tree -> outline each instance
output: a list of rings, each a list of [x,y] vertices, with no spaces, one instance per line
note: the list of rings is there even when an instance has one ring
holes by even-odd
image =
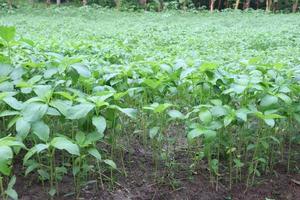
[[[210,0],[210,12],[213,12],[214,8],[214,6],[215,0]]]
[[[243,9],[247,10],[250,6],[250,0],[247,0],[244,2]]]
[[[240,2],[240,0],[236,0],[235,7],[236,11],[238,9]]]
[[[46,0],[46,4],[48,8],[49,6],[50,8],[51,0]]]
[[[298,9],[298,0],[295,0],[292,7],[292,12],[296,12]]]
[[[12,9],[12,0],[7,0],[7,2],[9,9]]]
[[[272,4],[272,0],[266,0],[266,10],[267,12],[271,11]]]
[[[140,7],[141,6],[144,10],[146,7],[147,1],[145,0],[139,0]]]

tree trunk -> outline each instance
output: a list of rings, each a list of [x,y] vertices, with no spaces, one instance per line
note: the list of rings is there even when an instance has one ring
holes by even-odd
[[[244,6],[243,5],[244,8],[242,9],[246,10],[249,9],[250,4],[250,0],[246,0]]]
[[[122,4],[122,0],[115,0],[116,9],[119,10],[120,10]]]
[[[84,7],[85,6],[87,5],[87,0],[83,0],[82,2]]]
[[[271,11],[272,4],[272,0],[266,0],[266,10],[267,12]]]
[[[12,9],[12,0],[7,0],[7,2],[9,9]]]
[[[140,6],[144,9],[146,9],[147,1],[145,0],[139,0],[139,2]]]
[[[210,12],[212,13],[214,9],[214,4],[215,0],[210,0]]]
[[[48,8],[49,6],[50,8],[51,0],[46,0],[46,4]]]
[[[237,10],[239,6],[240,0],[236,0],[235,9]]]
[[[164,8],[164,1],[163,0],[159,0],[159,4],[160,4],[159,8],[159,12],[163,10]]]
[[[58,7],[59,5],[60,7],[61,1],[61,0],[57,0],[56,2]]]
[[[296,0],[293,4],[292,11],[293,13],[297,12],[298,8],[298,0]]]
[[[219,0],[218,5],[218,10],[221,10],[221,6],[222,0]]]

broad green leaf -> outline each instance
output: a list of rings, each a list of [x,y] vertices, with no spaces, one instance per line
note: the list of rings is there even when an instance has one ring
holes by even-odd
[[[9,26],[0,26],[0,37],[6,41],[7,42],[9,42],[13,40],[14,39],[16,30],[15,27]]]
[[[167,112],[169,113],[168,114],[171,118],[176,119],[184,119],[185,117],[180,111],[176,110],[171,110]]]
[[[21,113],[17,111],[4,110],[6,111],[2,111],[0,114],[0,117],[13,116],[18,115]]]
[[[2,63],[1,62],[0,60],[0,77],[5,77],[7,76],[12,72],[13,68],[11,65]]]
[[[0,158],[0,162],[7,162],[7,161],[12,159],[13,157],[13,153],[12,149],[8,146],[0,146],[0,156],[1,154]]]
[[[106,128],[106,121],[104,117],[100,116],[94,116],[92,119],[92,123],[96,128],[98,133],[102,135],[103,135],[104,132]]]
[[[39,153],[46,149],[48,149],[49,145],[47,144],[36,144],[35,146],[28,150],[28,151],[25,155],[23,159],[23,162],[26,163],[34,154]]]
[[[34,86],[33,92],[34,91],[36,95],[42,99],[48,100],[48,98],[49,100],[52,94],[52,87],[49,85],[36,85],[38,86]]]
[[[226,115],[228,116],[225,116],[224,121],[224,126],[227,127],[233,120],[234,122],[235,117],[234,119],[234,116],[230,115]]]
[[[11,97],[7,97],[3,99],[4,102],[12,108],[16,110],[21,110],[23,108],[23,104],[20,100],[19,102],[16,98],[9,96]]]
[[[85,118],[88,114],[94,107],[94,105],[93,104],[85,103],[81,103],[83,104],[76,105],[72,107],[70,107],[67,111],[67,118],[70,119],[78,119]]]
[[[212,115],[210,111],[208,110],[203,110],[199,112],[199,117],[201,121],[205,123],[209,123],[212,119]]]
[[[46,143],[49,138],[50,130],[49,126],[42,121],[37,121],[32,124],[32,130],[35,135],[41,140]]]
[[[250,114],[250,111],[249,110],[245,108],[240,108],[242,109],[238,109],[236,112],[236,114],[237,118],[238,118],[244,121],[245,123],[247,120],[247,116],[249,112]]]
[[[85,64],[79,63],[77,63],[70,66],[75,69],[79,75],[84,77],[87,78],[91,77],[91,73],[87,66],[83,65]]]
[[[275,120],[273,119],[264,119],[264,121],[268,126],[273,127],[274,127],[275,124]]]
[[[80,156],[79,151],[79,147],[75,144],[70,141],[70,140],[63,137],[56,137],[54,138],[53,138],[50,144],[52,144],[50,145],[56,148],[56,149],[65,150],[71,154]]]
[[[154,112],[157,113],[162,113],[163,112],[168,108],[172,106],[173,105],[169,103],[165,103],[163,104],[159,104],[156,108],[155,106]]]
[[[106,159],[102,161],[114,169],[117,169],[117,167],[114,161],[107,159]]]
[[[94,157],[98,160],[101,160],[101,155],[97,149],[95,148],[89,148],[88,151],[88,153]]]
[[[67,101],[56,99],[58,100],[54,100],[50,102],[50,105],[55,108],[61,113],[65,116],[68,116],[68,110],[72,107],[72,103],[71,101]]]
[[[216,117],[220,117],[226,115],[227,115],[227,110],[222,106],[213,106],[211,109],[211,111],[212,115]]]
[[[210,130],[208,130],[196,128],[197,129],[194,129],[188,133],[188,137],[187,135],[189,141],[193,140],[193,139],[202,135],[203,135],[207,138],[211,138],[216,136],[216,131]]]
[[[9,163],[0,161],[0,174],[2,174],[6,176],[9,176],[11,172],[11,167],[7,164]]]
[[[81,147],[81,146],[85,146],[85,142],[86,138],[85,134],[82,132],[80,131],[76,133],[75,139],[77,144]]]
[[[119,108],[117,109],[131,118],[136,119],[137,115],[137,110],[132,108]]]
[[[18,195],[16,191],[12,188],[8,188],[5,192],[10,198],[14,200],[18,200]]]
[[[277,97],[278,97],[283,101],[288,104],[291,104],[292,103],[292,99],[290,97],[283,93],[279,93],[278,95],[277,93]]]
[[[263,107],[268,107],[270,106],[278,103],[278,97],[270,95],[268,95],[264,96],[261,100],[260,105]]]
[[[212,63],[206,62],[208,63],[202,63],[199,69],[200,69],[201,72],[215,70],[218,66],[218,64],[216,63]]]
[[[23,139],[25,139],[29,132],[31,127],[30,123],[27,121],[22,117],[20,118],[16,121],[16,130],[18,134],[18,136],[19,136]]]
[[[18,195],[17,193],[13,188],[16,183],[16,176],[15,176],[11,177],[11,178],[7,186],[7,188],[5,192],[5,194],[7,194],[11,199],[16,200],[18,199]]]
[[[22,114],[24,119],[29,122],[34,122],[38,121],[47,113],[48,107],[46,104],[39,103],[37,102],[32,102],[34,103],[30,103],[26,104],[22,110]]]
[[[152,139],[157,135],[160,128],[158,127],[152,127],[149,131],[149,137]]]

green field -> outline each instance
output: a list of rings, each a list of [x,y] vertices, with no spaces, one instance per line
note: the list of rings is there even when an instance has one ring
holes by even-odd
[[[214,14],[170,11],[160,13],[144,12],[131,13],[87,7],[63,7],[44,9],[23,9],[0,15],[0,88],[0,199],[15,198],[18,192],[20,198],[40,199],[51,198],[145,199],[284,199],[299,197],[300,147],[300,14],[267,14],[259,11],[241,12],[226,11]],[[261,185],[274,178],[277,186]],[[206,188],[196,193],[192,188]]]

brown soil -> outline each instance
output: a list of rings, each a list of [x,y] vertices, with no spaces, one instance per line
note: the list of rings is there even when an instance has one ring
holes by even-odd
[[[80,199],[89,200],[89,199],[106,200],[204,200],[264,200],[268,199],[285,200],[300,200],[300,174],[286,174],[286,166],[282,165],[275,166],[274,173],[265,175],[256,180],[255,185],[249,187],[246,192],[245,180],[240,183],[235,183],[230,191],[228,182],[225,178],[220,179],[217,192],[216,187],[211,184],[208,171],[205,163],[200,164],[201,168],[192,173],[187,170],[191,159],[186,155],[186,151],[178,149],[175,157],[176,163],[171,177],[160,164],[155,179],[155,167],[152,160],[152,154],[149,149],[145,149],[137,142],[127,149],[124,158],[124,169],[121,162],[117,160],[118,156],[114,159],[117,163],[120,171],[126,170],[127,176],[120,172],[114,172],[115,182],[113,185],[109,184],[110,179],[104,179],[104,189],[99,185],[97,186],[96,181],[91,181],[81,190]],[[42,185],[35,174],[24,178],[23,174],[24,170],[20,164],[15,164],[14,169],[18,179],[15,188],[18,193],[21,200],[40,200],[49,199],[49,196]],[[60,200],[71,199],[75,199],[72,176],[66,176],[59,184],[59,194],[55,199]],[[299,172],[300,162],[296,162]],[[105,175],[110,176],[109,171]]]

